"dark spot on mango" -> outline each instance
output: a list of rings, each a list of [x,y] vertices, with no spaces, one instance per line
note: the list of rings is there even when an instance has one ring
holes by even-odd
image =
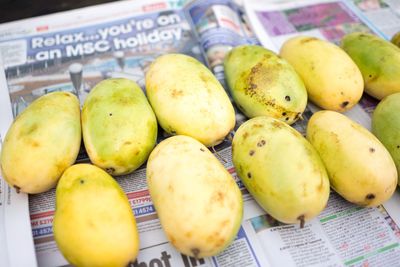
[[[82,179],[80,179],[80,184],[84,184],[86,182]]]
[[[249,153],[250,156],[253,156],[255,152],[254,150],[250,150]]]
[[[344,108],[349,104],[349,101],[345,101],[341,103],[341,107]]]
[[[286,114],[288,113],[284,112],[283,111],[282,116],[286,116]]]
[[[252,176],[250,172],[248,172],[247,175],[248,178],[252,178]]]
[[[400,147],[400,145],[397,145],[398,150]]]
[[[288,101],[292,100],[291,99],[289,95],[287,95],[286,97],[285,95],[285,100]]]
[[[204,152],[206,151],[202,148],[200,148],[200,151]],[[233,147],[232,148],[233,150]]]
[[[375,198],[375,195],[371,193],[369,194],[367,194],[366,197],[367,200],[371,200]]]
[[[256,89],[257,87],[257,85],[253,83],[250,83],[249,89],[252,90],[252,89]]]
[[[285,121],[288,121],[289,119],[289,117],[287,117],[286,116]]]
[[[20,189],[22,189],[18,186],[16,185],[12,186],[14,187],[17,193],[20,193]]]
[[[192,248],[191,251],[194,257],[197,259],[199,254],[200,254],[200,249],[196,248]]]
[[[249,134],[247,133],[249,132],[245,132],[243,135],[243,140],[247,138]]]
[[[258,147],[261,147],[265,145],[266,143],[266,141],[264,140],[260,140],[257,144]]]
[[[67,93],[64,93],[64,96],[70,97],[71,95]]]
[[[304,228],[305,220],[305,216],[303,215],[301,215],[297,218],[300,222],[300,228]]]
[[[344,95],[344,92],[341,91],[340,94],[343,95]]]
[[[112,167],[108,167],[110,168],[106,168],[105,170],[108,174],[112,175],[115,171],[116,170]]]
[[[371,147],[370,149],[369,147],[369,151],[372,153],[375,152],[375,149]]]
[[[130,141],[126,141],[125,140],[124,145],[130,145],[132,143]]]
[[[176,134],[176,131],[175,130],[171,130],[171,134]]]
[[[109,116],[112,116],[114,114],[110,113],[109,112]]]

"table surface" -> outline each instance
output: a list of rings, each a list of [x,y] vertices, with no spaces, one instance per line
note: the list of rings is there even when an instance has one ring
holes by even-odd
[[[79,8],[100,4],[109,2],[113,2],[113,0],[32,0],[0,0],[0,23],[23,19],[25,18],[34,17],[57,12]]]

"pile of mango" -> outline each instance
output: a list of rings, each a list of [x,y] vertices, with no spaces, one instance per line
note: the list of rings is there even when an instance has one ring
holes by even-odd
[[[113,177],[133,172],[147,161],[146,175],[149,191],[167,239],[182,253],[197,258],[217,255],[233,241],[241,224],[243,213],[243,202],[239,188],[230,174],[208,148],[221,144],[235,128],[235,109],[223,87],[208,69],[194,58],[180,54],[167,54],[157,58],[146,73],[146,96],[135,82],[125,79],[107,79],[96,85],[86,99],[81,110],[76,95],[64,92],[50,93],[37,99],[15,119],[6,136],[1,150],[1,171],[7,182],[18,191],[33,194],[46,191],[56,186],[56,208],[53,227],[55,239],[62,253],[71,264],[78,266],[125,266],[136,259],[139,252],[139,235],[131,207],[125,194]],[[225,75],[234,104],[249,119],[236,130],[232,142],[232,160],[238,175],[247,189],[264,210],[281,222],[304,224],[319,214],[327,204],[331,188],[347,200],[361,206],[377,206],[389,199],[397,187],[400,162],[400,48],[371,34],[354,33],[344,36],[340,47],[317,38],[302,36],[290,39],[283,44],[279,55],[259,46],[240,46],[232,49],[225,59]],[[372,133],[340,113],[348,110],[358,103],[364,91],[381,100],[372,117]],[[306,138],[289,125],[302,118],[308,100],[323,109],[312,116],[308,122]],[[92,164],[74,164],[82,141]],[[171,136],[157,144],[158,125]]]

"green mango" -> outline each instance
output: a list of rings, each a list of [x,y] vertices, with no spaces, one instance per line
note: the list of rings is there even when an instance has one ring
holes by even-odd
[[[362,74],[365,85],[365,91],[370,95],[378,99],[382,99],[386,96],[400,91],[400,48],[392,43],[372,34],[364,33],[352,33],[344,36],[341,43],[341,47],[345,50],[358,66]]]
[[[207,146],[214,146],[222,142],[227,134],[235,127],[235,112],[231,102],[223,87],[213,75],[210,70],[194,58],[181,54],[167,54],[157,58],[151,65],[146,74],[146,90],[149,101],[153,108],[161,127],[168,133],[172,135],[185,135],[193,137]]]
[[[81,134],[80,111],[79,102],[76,96],[67,92],[54,92],[42,96],[34,101],[21,113],[16,118],[10,127],[6,135],[2,146],[1,157],[1,165],[2,175],[9,185],[13,187],[18,191],[32,194],[44,192],[54,187],[65,169],[72,165],[75,161],[79,152],[81,141]]]
[[[116,79],[108,79],[99,83],[91,90],[84,103],[82,111],[82,126],[83,138],[86,150],[92,163],[105,170],[112,175],[120,175],[130,173],[142,165],[147,159],[156,142],[157,134],[157,121],[152,109],[140,87],[133,81],[122,78]]]
[[[397,169],[398,174],[400,174],[400,93],[396,93],[386,97],[379,103],[374,111],[372,118],[372,132],[383,144],[389,152],[393,159]]]
[[[232,159],[237,173],[247,189],[264,210],[277,220],[286,223],[294,223],[299,222],[302,228],[305,222],[317,216],[326,206],[330,193],[328,176],[324,166],[318,154],[309,142],[298,132],[288,125],[276,119],[264,116],[250,119],[239,127],[233,139],[232,148]]]
[[[237,106],[247,117],[252,118],[258,116],[269,116],[284,121],[290,125],[299,119],[305,108],[307,103],[307,92],[304,84],[291,65],[285,60],[279,57],[271,51],[262,47],[253,45],[243,45],[232,49],[225,58],[224,63],[225,77],[232,96]]]
[[[91,267],[112,266],[119,266],[124,267],[135,260],[138,254],[139,246],[139,236],[134,215],[129,202],[124,192],[113,178],[100,168],[89,164],[76,164],[66,170],[60,179],[56,189],[56,206],[53,224],[54,237],[60,251],[71,264],[78,267],[83,266]]]
[[[182,253],[192,257],[199,258],[214,256],[218,254],[232,242],[238,233],[241,224],[243,213],[243,203],[240,190],[232,176],[212,153],[202,144],[193,138],[181,135],[177,135],[166,139],[158,144],[151,154],[147,163],[146,175],[149,191],[165,234],[173,246]]]
[[[389,153],[379,140],[369,131],[359,124],[353,121],[344,115],[333,111],[320,111],[313,114],[308,123],[307,128],[307,138],[318,152],[326,167],[330,180],[331,187],[344,198],[350,202],[363,206],[371,207],[380,205],[391,197],[396,188],[398,179],[396,167]]]

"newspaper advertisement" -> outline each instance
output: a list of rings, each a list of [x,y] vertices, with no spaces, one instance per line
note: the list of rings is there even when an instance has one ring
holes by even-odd
[[[2,105],[0,105],[2,134],[3,137],[12,120],[35,99],[44,94],[55,91],[68,91],[78,95],[81,104],[94,85],[100,81],[112,77],[125,77],[135,81],[144,89],[144,75],[149,65],[157,56],[167,53],[182,53],[192,56],[205,63],[224,85],[222,58],[234,46],[246,43],[258,43],[258,38],[266,47],[253,24],[253,14],[247,6],[244,10],[232,1],[196,1],[188,3],[181,1],[139,1],[129,0],[0,25],[0,53],[4,68],[0,89]],[[244,215],[242,224],[234,242],[216,257],[196,259],[181,254],[170,244],[161,227],[147,187],[144,166],[131,174],[115,178],[126,193],[136,218],[140,239],[140,250],[137,260],[129,265],[133,267],[162,266],[180,266],[184,267],[205,266],[221,267],[240,266],[362,266],[369,264],[376,266],[391,266],[400,261],[400,213],[398,205],[400,199],[398,191],[389,202],[377,208],[361,208],[347,202],[332,191],[327,208],[317,217],[300,230],[300,225],[287,225],[279,223],[263,211],[247,191],[237,175],[231,161],[230,141],[228,138],[215,148],[217,157],[230,173],[240,189],[244,200]],[[0,178],[0,221],[8,220],[13,222],[27,241],[9,238],[13,224],[0,222],[0,238],[7,240],[0,247],[8,246],[4,252],[0,250],[0,266],[34,266],[35,262],[40,266],[63,266],[68,264],[58,249],[53,236],[52,224],[55,207],[55,190],[29,196],[22,194],[17,194]],[[372,99],[357,106],[347,114],[368,128],[370,123],[369,113],[376,104]],[[371,26],[360,18],[360,13],[349,13],[341,16],[351,22],[349,27],[342,27],[349,31],[360,28],[371,32]],[[311,104],[303,114],[304,120],[292,125],[304,135],[307,120],[317,108]],[[27,247],[23,249],[32,255],[26,258],[26,264],[17,264],[9,259],[21,257],[20,247],[22,243]],[[6,209],[7,201],[7,191],[16,198],[15,205],[25,209],[25,213],[14,207]],[[77,162],[90,162],[83,148]],[[237,127],[247,118],[237,112]],[[159,141],[168,136],[160,129]],[[27,224],[23,226],[15,224],[17,213],[19,222]],[[272,42],[278,50],[280,40]],[[340,5],[342,12],[352,10]],[[307,13],[300,13],[298,18],[307,17]],[[339,34],[332,30],[332,36],[338,38]],[[309,31],[318,31],[315,27]]]
[[[353,0],[353,2],[372,23],[383,33],[385,38],[390,39],[398,32],[400,31],[400,2],[396,0]]]

